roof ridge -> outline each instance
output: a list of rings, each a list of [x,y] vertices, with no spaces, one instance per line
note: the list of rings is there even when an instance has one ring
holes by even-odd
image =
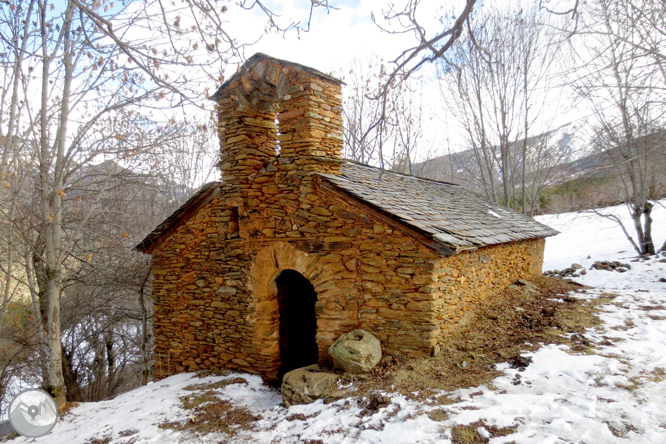
[[[382,171],[383,172],[379,174],[389,173],[402,176],[413,179],[441,184],[449,185],[458,187],[462,189],[462,188],[459,184],[427,178],[416,176],[412,174],[403,173],[395,171],[387,170],[380,168],[349,159],[344,159],[343,162],[354,164],[360,166]]]

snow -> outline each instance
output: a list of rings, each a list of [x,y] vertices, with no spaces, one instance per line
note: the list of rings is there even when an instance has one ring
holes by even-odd
[[[199,378],[192,374],[180,374],[103,402],[81,404],[63,418],[49,435],[36,439],[16,438],[13,443],[83,443],[107,438],[113,443],[297,443],[319,440],[326,444],[361,443],[450,443],[452,426],[483,422],[477,431],[492,444],[509,443],[666,443],[666,284],[658,280],[666,275],[666,254],[635,262],[636,255],[618,227],[601,217],[568,213],[539,217],[540,221],[562,232],[547,240],[544,269],[563,269],[575,262],[587,267],[587,274],[575,280],[597,288],[571,296],[582,298],[594,298],[611,293],[617,295],[602,307],[602,325],[587,330],[585,338],[596,345],[596,354],[576,354],[563,345],[548,345],[525,355],[533,360],[522,372],[504,363],[497,367],[504,373],[488,386],[440,393],[454,400],[453,404],[439,405],[436,401],[420,403],[390,392],[391,404],[373,414],[362,415],[362,406],[351,400],[341,400],[327,405],[322,402],[283,408],[278,391],[263,385],[260,377],[244,374]],[[233,438],[219,433],[199,436],[157,427],[161,422],[186,420],[190,412],[181,408],[180,397],[193,393],[184,389],[187,385],[208,383],[238,377],[245,379],[248,384],[230,384],[216,391],[218,396],[234,405],[248,408],[261,419],[249,430],[239,430]],[[654,208],[654,239],[658,248],[666,236],[666,211],[662,205]],[[624,273],[588,269],[594,260],[616,260],[631,264],[632,269]],[[484,427],[515,427],[507,436],[495,437]],[[627,218],[628,214],[622,206],[606,210]]]

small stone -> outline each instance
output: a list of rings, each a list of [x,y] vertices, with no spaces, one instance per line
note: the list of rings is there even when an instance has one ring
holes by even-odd
[[[232,296],[236,294],[237,293],[237,289],[233,287],[227,286],[221,286],[216,292],[217,295],[222,296]]]

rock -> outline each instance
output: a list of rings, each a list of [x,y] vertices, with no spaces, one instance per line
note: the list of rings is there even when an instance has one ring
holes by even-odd
[[[571,266],[571,268],[576,270],[581,269],[583,268],[581,264],[575,263],[574,262]]]
[[[372,414],[377,412],[382,408],[386,407],[391,404],[391,398],[387,396],[376,394],[372,394],[369,398],[364,410],[361,412],[361,416],[368,414]]]
[[[284,375],[281,390],[284,403],[287,407],[299,404],[308,404],[320,399],[328,397],[338,390],[337,382],[340,376],[332,373],[326,372],[316,364],[309,366],[293,370]]]
[[[631,266],[628,264],[624,264],[620,262],[616,261],[595,261],[591,268],[593,269],[611,271],[625,272],[631,269]]]
[[[524,356],[518,355],[508,358],[507,361],[511,368],[519,369],[523,369],[530,365],[532,363],[532,359],[533,358]]]
[[[385,364],[391,364],[395,362],[394,358],[390,355],[385,355],[387,356],[383,356],[380,361],[381,362]]]
[[[370,371],[381,359],[381,345],[378,339],[367,331],[359,329],[340,336],[329,348],[329,353],[333,359],[335,366],[349,373],[365,373]]]
[[[516,283],[517,285],[524,286],[528,292],[538,292],[537,287],[533,284],[530,282],[523,279],[519,279]]]

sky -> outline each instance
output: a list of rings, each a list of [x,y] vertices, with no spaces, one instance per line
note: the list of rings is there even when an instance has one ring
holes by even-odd
[[[336,9],[326,10],[320,7],[315,9],[309,32],[266,33],[257,43],[247,47],[244,54],[246,58],[257,52],[310,66],[345,80],[354,61],[362,64],[377,56],[388,65],[404,51],[415,46],[417,42],[414,33],[391,33],[381,29],[378,24],[387,29],[395,31],[401,29],[399,21],[386,22],[383,18],[389,4],[388,0],[329,0]],[[466,148],[467,144],[463,131],[456,119],[447,111],[437,82],[427,80],[435,78],[435,66],[425,65],[415,77],[422,80],[423,90],[422,101],[428,117],[424,123],[425,132],[416,161]],[[460,11],[464,6],[464,0],[453,0],[445,2],[433,0],[422,0],[418,2],[417,19],[431,37],[445,27],[440,22],[441,16]],[[240,41],[252,41],[265,26],[266,20],[260,11],[243,11],[240,7],[230,7],[227,16],[230,33],[238,37]],[[267,0],[266,5],[280,16],[277,21],[283,25],[299,21],[306,27],[310,2],[303,0]],[[569,113],[559,112],[565,105],[566,98],[558,95],[547,108],[552,114],[544,125],[544,130],[553,129],[570,122],[576,117]],[[515,7],[515,1],[497,0],[491,4],[495,6],[506,4]],[[238,64],[232,64],[225,74],[226,79],[237,69]],[[570,1],[562,0],[549,6],[565,7]],[[404,8],[407,0],[394,1],[396,8]],[[525,5],[534,7],[537,0],[525,0]],[[475,8],[480,9],[484,2],[479,0]],[[373,15],[378,23],[372,20]]]
[[[282,32],[267,28],[267,15],[256,6],[250,10],[244,9],[234,1],[214,3],[220,7],[228,8],[222,16],[225,20],[221,27],[229,35],[236,39],[236,44],[249,43],[243,49],[242,57],[231,61],[224,70],[224,79],[233,75],[243,61],[258,52],[315,68],[348,81],[352,65],[362,66],[377,58],[385,63],[387,71],[391,69],[391,62],[418,43],[413,32],[395,33],[404,29],[397,20],[388,21],[384,19],[390,4],[389,0],[329,0],[332,8],[315,7],[307,33],[311,0],[263,0],[262,5],[274,12],[277,25],[283,29],[292,24],[300,24],[299,29]],[[439,82],[435,81],[435,65],[425,65],[414,77],[423,90],[420,100],[424,110],[423,129],[424,134],[413,162],[467,148],[468,144],[458,121],[446,108]],[[465,0],[451,0],[444,2],[433,0],[399,0],[394,2],[398,11],[407,4],[418,3],[416,17],[428,36],[438,34],[445,26],[440,21],[441,17],[457,16],[465,4]],[[220,81],[208,80],[218,76],[218,62],[208,63],[205,45],[199,44],[197,49],[191,48],[198,43],[194,37],[180,42],[185,50],[202,62],[188,78],[205,79],[204,86],[197,86],[194,95],[195,104],[211,111],[213,106],[204,98],[218,88]],[[129,35],[136,33],[136,39],[150,45],[162,40],[161,27],[149,30],[144,28],[128,29]],[[168,22],[173,23],[173,15],[187,13],[187,8],[178,3],[173,3],[178,12],[169,14]],[[183,17],[181,30],[199,23]],[[537,0],[522,0],[527,5],[535,6]],[[553,128],[569,122],[558,121],[547,128]],[[496,0],[492,6],[505,4],[508,0]],[[200,103],[196,99],[197,90],[202,92]],[[485,1],[479,0],[475,8],[480,8]],[[174,71],[171,78],[179,77],[178,73]],[[245,4],[252,5],[253,1],[245,0]],[[163,47],[171,47],[163,41]],[[155,33],[153,37],[145,33]]]
[[[345,80],[354,61],[362,65],[376,56],[387,64],[399,56],[401,52],[415,46],[415,36],[411,33],[394,34],[381,29],[372,19],[373,14],[379,24],[390,30],[400,30],[400,23],[383,21],[383,14],[389,2],[381,0],[330,0],[336,9],[315,8],[309,32],[265,33],[257,43],[247,47],[244,54],[246,59],[257,52],[306,65]],[[421,144],[428,155],[443,154],[449,130],[454,124],[454,119],[449,119],[442,106],[438,86],[434,83],[424,86],[426,92],[423,96],[423,105],[434,118],[424,121],[425,135]],[[265,26],[266,20],[260,11],[247,12],[232,6],[227,13],[229,30],[242,41],[252,41]],[[265,4],[280,16],[278,20],[281,26],[298,21],[306,28],[310,2],[302,0],[270,0]],[[439,19],[443,12],[441,1],[423,0],[419,3],[417,17],[431,35],[442,29]],[[435,74],[433,66],[421,70],[418,77],[422,79]],[[465,2],[461,0],[447,2],[447,7],[461,8]],[[234,63],[225,74],[225,78],[234,73],[238,66]],[[400,7],[404,7],[405,1],[394,2]]]
[[[415,41],[411,34],[391,34],[380,29],[372,20],[373,13],[380,23],[387,24],[380,18],[388,2],[374,0],[342,1],[330,0],[337,9],[326,10],[321,7],[315,9],[309,32],[267,33],[258,43],[248,48],[246,52],[247,58],[256,52],[262,52],[272,56],[311,66],[325,72],[333,72],[350,65],[355,58],[362,60],[378,54],[387,61],[399,56],[401,50],[409,48]],[[251,39],[265,22],[258,11],[249,13],[234,6],[228,11],[230,29],[237,35]],[[279,20],[281,24],[296,22],[307,23],[310,2],[302,0],[266,1],[267,6],[280,15]],[[439,27],[436,20],[441,2],[425,0],[419,4],[419,16],[433,33]],[[397,29],[397,23],[388,24],[393,29]],[[454,3],[463,4],[458,0]]]

